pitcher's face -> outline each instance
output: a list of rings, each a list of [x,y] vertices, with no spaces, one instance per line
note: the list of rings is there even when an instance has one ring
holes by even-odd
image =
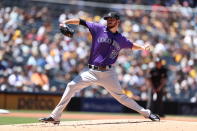
[[[120,21],[117,19],[112,17],[108,17],[110,18],[107,18],[107,27],[110,29],[115,27],[119,25]]]

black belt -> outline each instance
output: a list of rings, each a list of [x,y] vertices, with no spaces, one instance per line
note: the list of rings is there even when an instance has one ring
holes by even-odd
[[[105,71],[111,68],[112,66],[111,65],[105,66],[97,66],[88,64],[88,66],[89,68],[94,70]]]

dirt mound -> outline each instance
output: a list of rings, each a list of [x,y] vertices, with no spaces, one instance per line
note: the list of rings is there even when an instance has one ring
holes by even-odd
[[[10,125],[6,125],[0,126],[1,131],[88,131],[116,131],[196,131],[197,129],[197,122],[174,121],[167,120],[163,120],[159,122],[153,122],[148,120],[140,119],[124,119],[122,120],[94,120],[74,121],[63,122],[58,125],[48,124],[42,123],[28,124]]]

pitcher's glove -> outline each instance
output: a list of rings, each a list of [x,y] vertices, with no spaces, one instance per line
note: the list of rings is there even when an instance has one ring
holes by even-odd
[[[60,32],[64,35],[68,37],[73,37],[74,31],[71,27],[68,26],[70,25],[65,24],[63,25],[61,25],[60,28]]]

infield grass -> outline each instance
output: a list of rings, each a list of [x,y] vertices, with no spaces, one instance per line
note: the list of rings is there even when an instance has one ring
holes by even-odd
[[[38,121],[39,123],[38,118],[34,118],[22,117],[10,117],[2,116],[4,117],[0,117],[0,125],[5,125],[18,124],[33,123],[38,123]],[[78,119],[61,119],[61,121],[78,121]]]
[[[16,124],[27,123],[35,123],[39,121],[35,118],[31,118],[17,117],[9,117],[4,116],[0,117],[0,125]]]

